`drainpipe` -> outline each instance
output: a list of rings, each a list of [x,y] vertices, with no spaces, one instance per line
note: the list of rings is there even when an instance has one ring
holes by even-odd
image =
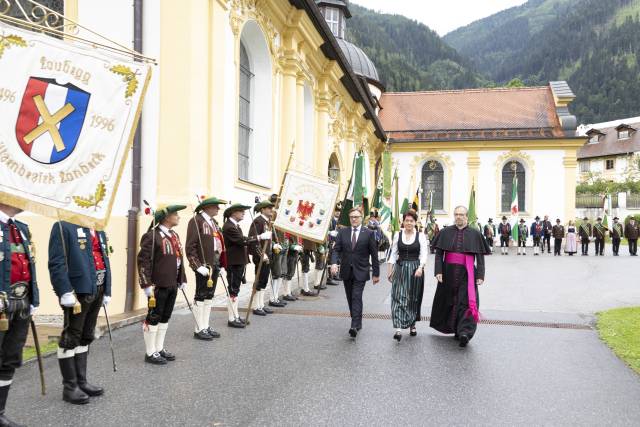
[[[125,312],[132,311],[134,306],[134,300],[136,280],[136,264],[138,232],[138,216],[140,211],[141,191],[141,168],[142,116],[141,116],[135,133],[132,151],[132,170],[131,193],[131,206],[128,212],[127,243],[126,291],[125,304]],[[134,0],[133,6],[134,12],[134,36],[133,47],[135,51],[142,53],[143,49],[143,0]]]

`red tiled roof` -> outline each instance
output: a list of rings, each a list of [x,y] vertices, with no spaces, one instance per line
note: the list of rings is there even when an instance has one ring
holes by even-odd
[[[379,116],[384,129],[392,140],[449,140],[474,139],[558,138],[564,136],[557,114],[551,87],[541,87],[484,89],[397,93],[384,93],[380,101],[382,108]]]

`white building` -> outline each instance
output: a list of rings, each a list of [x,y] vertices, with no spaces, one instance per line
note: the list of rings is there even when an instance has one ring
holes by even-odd
[[[408,195],[421,188],[421,207],[423,216],[429,207],[430,195],[433,191],[433,207],[442,224],[451,223],[454,206],[468,204],[471,186],[475,184],[477,213],[481,222],[510,215],[513,177],[517,175],[520,216],[531,221],[536,215],[567,220],[575,218],[576,154],[586,138],[575,136],[576,120],[568,111],[568,105],[575,97],[565,82],[552,82],[546,87],[482,89],[405,93],[384,93],[381,98],[380,119],[389,139],[390,148],[399,173],[400,192]]]

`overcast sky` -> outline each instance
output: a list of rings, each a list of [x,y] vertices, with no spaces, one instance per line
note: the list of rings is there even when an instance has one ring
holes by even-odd
[[[455,29],[477,20],[491,15],[507,8],[523,4],[527,0],[352,0],[352,2],[365,7],[386,13],[399,14],[422,22],[442,36]]]

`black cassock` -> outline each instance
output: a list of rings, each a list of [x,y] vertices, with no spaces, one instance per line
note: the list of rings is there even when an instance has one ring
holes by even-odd
[[[468,226],[460,230],[454,225],[445,228],[438,234],[433,245],[436,249],[434,274],[443,274],[443,283],[438,283],[433,302],[430,324],[431,327],[444,334],[466,335],[471,339],[476,330],[477,323],[469,311],[469,297],[466,266],[445,261],[446,252],[469,255],[473,255],[475,259],[474,273],[475,279],[484,279],[485,273],[484,255],[490,253],[490,248],[479,230]],[[479,308],[478,286],[474,283],[477,304]]]

